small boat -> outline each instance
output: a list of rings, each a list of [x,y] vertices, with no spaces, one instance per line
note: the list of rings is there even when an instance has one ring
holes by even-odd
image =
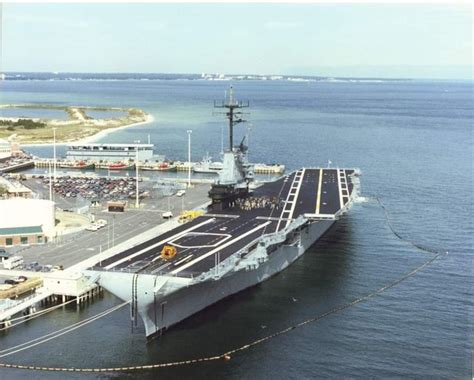
[[[169,162],[159,162],[159,163],[148,165],[142,166],[141,165],[140,170],[151,171],[159,171],[176,172],[177,170],[177,165],[170,164]]]
[[[212,162],[212,157],[210,157],[207,153],[200,162],[196,163],[193,167],[193,171],[196,173],[204,173],[215,174],[222,170],[223,164],[222,162]]]
[[[62,168],[72,169],[87,170],[93,170],[95,169],[95,165],[94,163],[90,163],[83,161],[63,161],[59,163],[59,167]]]
[[[118,163],[111,163],[113,164],[109,164],[107,167],[108,170],[132,170],[136,167],[135,166],[134,164]]]
[[[254,172],[258,174],[283,174],[285,171],[285,165],[279,164],[269,164],[257,163],[252,165],[254,165]]]

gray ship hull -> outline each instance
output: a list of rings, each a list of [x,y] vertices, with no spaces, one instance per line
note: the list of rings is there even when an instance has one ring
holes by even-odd
[[[336,220],[320,220],[309,224],[301,233],[301,238],[293,245],[282,245],[270,254],[268,260],[260,264],[254,269],[244,269],[230,273],[216,281],[210,280],[194,284],[160,296],[159,292],[152,295],[152,289],[156,288],[156,279],[153,285],[152,275],[140,275],[137,284],[139,296],[137,306],[140,315],[144,323],[147,338],[149,338],[177,323],[215,303],[227,297],[264,281],[285,269],[301,256],[312,245],[334,224]],[[102,286],[124,300],[131,300],[131,274],[127,274],[130,281],[122,281],[123,287],[117,287],[117,279],[111,279],[111,286],[108,286],[108,282],[105,277],[101,281]],[[121,272],[114,275],[127,275]]]
[[[131,302],[131,314],[134,319],[141,317],[148,337],[160,332],[213,304],[229,296],[262,282],[286,268],[303,254],[312,245],[351,207],[358,188],[358,180],[352,169],[307,169],[303,168],[273,182],[267,183],[254,190],[252,195],[224,210],[206,214],[122,252],[93,268],[100,285],[123,300]],[[176,248],[177,253],[170,259],[163,258],[159,253],[171,245]]]

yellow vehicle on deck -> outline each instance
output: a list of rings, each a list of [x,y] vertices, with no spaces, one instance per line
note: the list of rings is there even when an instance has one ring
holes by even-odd
[[[173,246],[169,245],[165,245],[162,250],[161,253],[161,258],[165,260],[169,260],[176,256],[177,252],[176,248]]]
[[[183,224],[193,220],[194,219],[204,214],[204,211],[190,210],[192,211],[183,211],[180,215],[178,219],[178,222]]]

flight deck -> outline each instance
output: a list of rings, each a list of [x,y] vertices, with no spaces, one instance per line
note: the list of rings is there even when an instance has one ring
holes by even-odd
[[[259,240],[263,235],[282,230],[293,220],[302,215],[312,220],[332,218],[349,202],[354,188],[353,177],[354,169],[311,168],[296,171],[273,182],[264,184],[251,192],[249,197],[237,200],[227,209],[220,211],[211,211],[191,221],[107,259],[95,266],[93,270],[108,271],[135,272],[188,277],[196,276],[208,271],[233,254]],[[169,259],[161,258],[161,252],[165,246],[173,246],[177,254]]]

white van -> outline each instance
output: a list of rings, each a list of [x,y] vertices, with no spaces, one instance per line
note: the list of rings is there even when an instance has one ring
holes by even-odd
[[[24,263],[23,257],[21,256],[13,256],[9,258],[4,260],[3,263],[4,268],[10,270],[20,266]]]
[[[165,219],[169,219],[173,217],[173,213],[171,211],[167,211],[167,212],[162,213],[162,218]]]

